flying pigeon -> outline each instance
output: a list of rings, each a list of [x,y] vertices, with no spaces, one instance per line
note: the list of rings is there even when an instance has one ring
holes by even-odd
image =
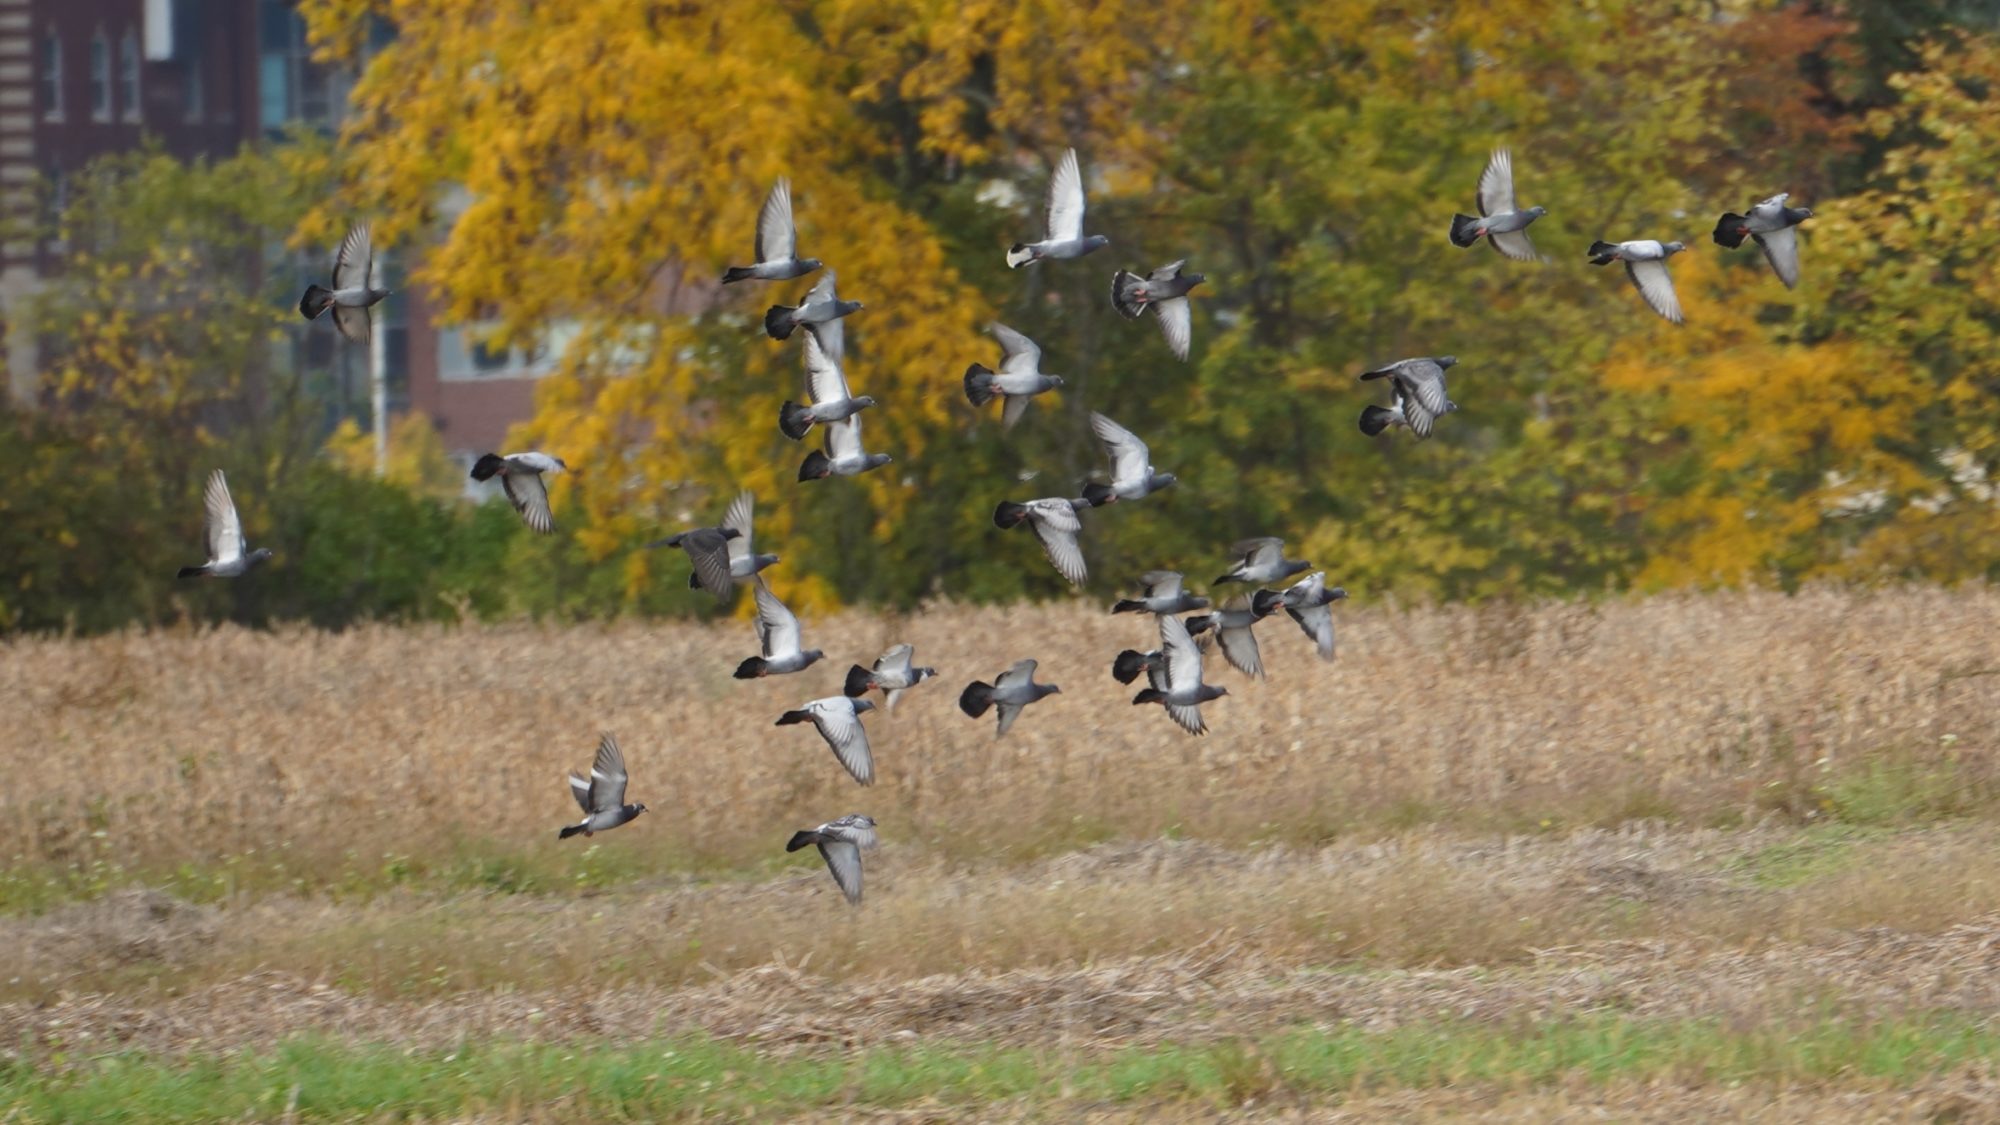
[[[298,307],[308,321],[316,319],[330,308],[337,331],[352,342],[367,345],[371,336],[370,307],[390,294],[391,290],[371,288],[369,281],[372,264],[371,232],[369,225],[361,224],[351,228],[338,249],[329,288],[309,284]]]
[[[747,280],[787,280],[806,275],[822,267],[820,259],[799,259],[796,254],[796,233],[788,180],[781,177],[776,181],[759,212],[755,247],[757,263],[748,267],[729,267],[722,278],[724,284]]]
[[[729,518],[725,516],[725,526],[718,528],[705,527],[688,530],[644,545],[648,549],[664,547],[682,549],[687,553],[692,564],[689,582],[691,588],[706,589],[720,601],[727,601],[734,590],[732,579],[735,574],[734,543],[745,536],[747,532],[727,525]],[[735,515],[736,505],[732,504],[729,515]],[[775,556],[757,556],[763,558],[775,560]]]
[[[178,578],[201,577],[237,578],[273,555],[269,548],[248,549],[239,514],[228,489],[224,472],[218,468],[209,475],[204,491],[204,532],[208,561],[200,566],[181,567],[178,572]]]
[[[844,692],[848,697],[859,698],[872,688],[882,689],[885,694],[885,711],[892,713],[903,692],[938,674],[931,667],[912,667],[914,647],[905,643],[893,646],[874,662],[872,670],[853,664],[846,676]]]
[[[1112,608],[1112,613],[1149,612],[1157,614],[1177,614],[1209,607],[1209,599],[1188,594],[1183,590],[1183,576],[1181,572],[1169,570],[1148,571],[1140,577],[1145,592],[1140,599],[1120,599]]]
[[[580,822],[560,829],[558,838],[565,839],[580,833],[587,837],[621,826],[648,810],[643,803],[624,804],[628,778],[627,769],[621,752],[613,736],[607,733],[602,736],[588,779],[573,772],[568,777],[569,786],[585,815]]]
[[[1746,233],[1758,243],[1775,272],[1788,288],[1796,286],[1799,275],[1798,251],[1795,227],[1815,214],[1810,208],[1791,208],[1786,205],[1790,194],[1781,192],[1751,207],[1747,215],[1724,213],[1712,234],[1716,244],[1731,248],[1739,247]]]
[[[859,718],[859,714],[873,709],[872,702],[840,695],[811,701],[800,709],[787,711],[778,718],[775,725],[812,724],[827,743],[840,763],[859,784],[866,786],[874,783],[872,756],[867,736]]]
[[[844,419],[876,403],[872,396],[852,396],[838,359],[828,354],[815,332],[808,332],[803,349],[808,391],[813,405],[807,406],[788,400],[781,405],[779,419],[780,431],[793,440],[802,440],[815,423],[827,423]]]
[[[502,456],[491,453],[482,454],[471,470],[471,479],[484,482],[498,474],[506,496],[530,528],[541,534],[551,534],[554,528],[546,487],[541,475],[550,472],[566,471],[568,467],[563,460],[537,451]]]
[[[873,470],[893,461],[890,455],[864,452],[861,431],[861,418],[852,414],[840,420],[824,423],[824,451],[815,450],[808,453],[797,474],[800,482],[836,476],[851,476]]]
[[[1628,276],[1646,302],[1655,312],[1672,323],[1681,324],[1684,318],[1666,263],[1668,257],[1685,249],[1684,243],[1676,241],[1664,243],[1654,240],[1638,240],[1615,243],[1600,241],[1593,242],[1589,250],[1591,264],[1601,266],[1615,260],[1624,262]]]
[[[1165,688],[1156,684],[1140,691],[1133,699],[1133,705],[1160,702],[1171,718],[1190,734],[1201,736],[1208,730],[1199,710],[1201,704],[1228,694],[1225,688],[1202,683],[1202,654],[1182,620],[1173,616],[1160,616],[1159,621]],[[1255,643],[1253,638],[1248,644],[1254,662]],[[1250,633],[1247,627],[1243,631],[1246,638]]]
[[[1083,489],[1083,498],[1095,507],[1121,500],[1137,500],[1174,484],[1177,478],[1172,473],[1155,473],[1147,445],[1131,432],[1102,414],[1092,412],[1089,417],[1091,427],[1111,462],[1111,481],[1108,485],[1098,482],[1087,483]]]
[[[848,315],[863,308],[862,303],[842,300],[836,296],[836,271],[829,268],[808,292],[799,306],[772,305],[766,312],[765,327],[772,339],[785,340],[800,325],[810,325],[828,322]],[[838,358],[839,349],[830,349],[829,353]]]
[[[1032,681],[1038,663],[1032,659],[1025,659],[1018,662],[997,677],[992,685],[975,680],[962,691],[959,701],[960,710],[975,719],[982,717],[990,707],[998,706],[998,727],[996,737],[1005,735],[1026,706],[1048,695],[1059,693],[1061,689],[1054,684],[1037,684]]]
[[[1482,236],[1488,236],[1491,247],[1514,260],[1535,261],[1538,257],[1525,229],[1548,212],[1541,206],[1517,210],[1510,152],[1503,148],[1493,151],[1481,175],[1478,190],[1478,209],[1482,218],[1454,214],[1449,239],[1460,248],[1470,247]]]
[[[1059,162],[1049,184],[1047,203],[1047,238],[1041,242],[1015,244],[1006,254],[1007,266],[1015,268],[1047,259],[1074,259],[1095,251],[1108,244],[1109,238],[1099,235],[1084,236],[1082,232],[1085,208],[1083,187],[1075,149],[1069,148]]]
[[[834,879],[850,904],[858,905],[863,897],[861,850],[876,848],[875,820],[862,814],[850,814],[811,829],[795,832],[785,848],[788,854],[810,845],[816,846]]]
[[[1276,582],[1311,568],[1311,562],[1285,559],[1283,555],[1283,540],[1276,537],[1259,537],[1239,541],[1231,545],[1229,553],[1240,557],[1240,561],[1226,573],[1214,580],[1211,585],[1233,582],[1260,585]]]
[[[1393,406],[1388,408],[1372,405],[1363,409],[1359,423],[1361,431],[1372,436],[1393,425],[1406,425],[1419,440],[1429,437],[1436,419],[1458,408],[1447,396],[1445,370],[1459,362],[1455,356],[1406,358],[1360,375],[1362,381],[1388,378],[1392,380]]]
[[[1230,600],[1216,613],[1191,617],[1185,619],[1185,627],[1192,636],[1213,629],[1228,663],[1248,676],[1259,679],[1265,678],[1259,650],[1252,630],[1255,623],[1275,612],[1282,603],[1282,594],[1276,591],[1260,590],[1248,599],[1239,596]]]
[[[1154,312],[1168,346],[1177,359],[1185,361],[1188,357],[1191,341],[1191,309],[1187,294],[1191,289],[1205,280],[1205,275],[1197,273],[1183,274],[1184,259],[1156,269],[1144,280],[1126,270],[1116,271],[1112,284],[1111,298],[1115,309],[1127,318],[1137,318],[1150,307]]]
[[[1004,349],[998,373],[976,363],[969,366],[964,377],[964,388],[967,399],[975,407],[983,407],[997,396],[1004,399],[1002,418],[1004,428],[1011,429],[1025,412],[1030,397],[1065,385],[1061,376],[1043,374],[1039,368],[1041,349],[1028,337],[1002,324],[996,323],[990,327]]]
[[[780,557],[772,554],[756,554],[753,550],[754,493],[744,490],[737,495],[726,510],[720,530],[726,539],[730,579],[746,579],[780,561]],[[697,574],[690,573],[689,588],[701,588],[702,584]]]
[[[1057,498],[1044,498],[1022,503],[1003,500],[996,508],[993,519],[996,526],[1006,530],[1028,521],[1051,563],[1061,575],[1075,585],[1081,585],[1087,580],[1087,568],[1077,538],[1081,530],[1079,511],[1090,507],[1086,501]]]
[[[1324,571],[1315,571],[1285,590],[1282,595],[1282,603],[1288,614],[1315,644],[1322,660],[1331,662],[1335,659],[1335,636],[1330,603],[1349,597],[1343,587],[1325,587]]]
[[[736,679],[749,679],[801,671],[822,658],[821,649],[802,650],[800,624],[797,617],[771,590],[760,575],[752,578],[757,612],[754,624],[762,655],[744,659],[733,675]]]
[[[1142,673],[1146,674],[1152,687],[1163,690],[1167,687],[1163,652],[1156,650],[1144,652],[1128,649],[1120,652],[1114,660],[1112,672],[1115,679],[1124,684],[1131,684]]]

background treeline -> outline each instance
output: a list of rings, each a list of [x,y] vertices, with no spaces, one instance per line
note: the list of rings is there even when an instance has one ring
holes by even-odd
[[[347,130],[189,168],[149,153],[110,160],[79,179],[61,223],[71,257],[44,306],[44,408],[0,417],[11,485],[0,492],[0,629],[101,628],[189,615],[247,620],[698,612],[680,560],[631,550],[666,526],[713,521],[740,486],[758,491],[760,545],[786,558],[773,578],[797,602],[909,605],[932,595],[994,601],[1061,592],[1032,542],[991,528],[997,500],[1072,493],[1100,459],[1083,417],[1100,408],[1140,433],[1183,483],[1157,500],[1088,519],[1085,547],[1100,592],[1155,564],[1205,572],[1234,537],[1277,533],[1358,593],[1456,600],[1690,585],[1792,585],[1809,578],[1961,580],[2000,572],[2000,347],[2000,31],[1982,3],[1608,1],[1593,5],[1163,0],[1132,21],[1121,6],[1029,1],[973,7],[880,0],[663,5],[591,0],[559,5],[313,0],[304,7],[320,48],[348,55],[380,18],[398,34],[363,70]],[[376,481],[357,435],[327,432],[311,379],[273,376],[270,355],[304,277],[259,265],[279,246],[329,246],[353,216],[373,218],[379,243],[430,247],[418,274],[456,319],[494,321],[502,338],[567,321],[582,331],[515,444],[553,450],[581,471],[555,486],[560,534],[538,541],[501,509],[461,504],[454,475],[421,418],[398,425],[394,471]],[[761,194],[779,174],[793,178],[803,250],[839,269],[842,294],[868,303],[848,324],[849,380],[877,400],[868,440],[897,462],[857,481],[795,484],[802,448],[776,434],[776,405],[800,390],[799,356],[756,330],[763,308],[804,286],[732,287],[704,317],[671,316],[674,294],[747,257]],[[1425,444],[1360,436],[1361,369],[1407,355],[1456,353],[1456,414]],[[1451,212],[1468,209],[1486,150],[1513,147],[1522,202],[1551,208],[1532,233],[1551,264],[1527,267],[1443,238]],[[1094,229],[1113,243],[1088,261],[1010,273],[1000,251],[1037,227],[1048,162],[1070,143],[1083,154]],[[962,369],[998,356],[982,327],[998,318],[1035,337],[1068,389],[1038,401],[1011,436],[962,401]],[[253,538],[279,555],[254,581],[193,587],[171,577],[199,546],[199,482],[213,465],[227,467]],[[1121,321],[1105,300],[1111,270],[1185,258],[1199,271],[1193,363],[1173,362],[1150,324]],[[1801,287],[1785,291],[1752,249],[1727,254],[1707,241],[1716,216],[1780,189],[1810,207]],[[1586,269],[1581,251],[1594,237],[1683,239],[1673,266],[1689,323],[1676,329],[1647,314],[1617,271]]]

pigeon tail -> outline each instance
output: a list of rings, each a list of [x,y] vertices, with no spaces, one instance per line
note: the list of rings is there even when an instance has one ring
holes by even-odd
[[[1082,489],[1082,498],[1093,507],[1102,506],[1111,502],[1116,498],[1113,489],[1109,486],[1101,482],[1087,482]]]
[[[729,267],[721,279],[723,284],[728,284],[756,277],[754,269],[745,267]]]
[[[1365,435],[1374,436],[1379,434],[1390,425],[1395,415],[1395,411],[1378,405],[1369,405],[1360,413],[1359,428]]]
[[[587,826],[583,824],[564,826],[559,832],[559,839],[567,839],[577,834],[586,832]]]
[[[1190,616],[1184,619],[1187,630],[1191,636],[1200,634],[1210,629],[1214,623],[1214,614]]]
[[[809,408],[795,402],[788,400],[780,406],[779,428],[785,436],[795,441],[802,440],[815,423]]]
[[[1017,243],[1006,253],[1006,262],[1009,268],[1018,268],[1035,260],[1035,255],[1029,244]]]
[[[843,691],[845,695],[851,698],[860,698],[874,685],[873,672],[857,664],[852,666],[846,675]]]
[[[734,673],[734,678],[741,679],[759,678],[765,676],[767,663],[762,657],[750,657],[741,662]]]
[[[1741,246],[1746,233],[1745,226],[1747,222],[1745,216],[1734,213],[1724,213],[1719,220],[1712,234],[1715,243],[1733,249]]]
[[[1588,251],[1590,258],[1591,264],[1602,266],[1616,259],[1617,247],[1612,244],[1599,240],[1593,242]]]
[[[1121,599],[1114,604],[1111,610],[1114,614],[1132,612],[1143,612],[1148,608],[1143,601],[1128,599]]]
[[[492,453],[482,455],[477,461],[470,472],[471,479],[478,481],[487,481],[504,469],[505,463],[504,459]]]
[[[1147,660],[1146,654],[1130,649],[1120,652],[1113,662],[1112,671],[1115,679],[1124,684],[1130,684],[1144,671]]]
[[[971,718],[978,719],[988,711],[992,704],[993,686],[982,681],[972,681],[962,692],[958,702],[961,710]]]
[[[1011,501],[1002,501],[995,509],[993,521],[996,526],[1003,529],[1011,529],[1027,519],[1028,509],[1027,505]]]
[[[812,450],[802,463],[798,476],[799,481],[822,479],[831,475],[831,461],[822,450]]]
[[[1470,247],[1475,244],[1481,232],[1474,230],[1479,220],[1471,216],[1460,214],[1454,214],[1449,236],[1452,243],[1462,248]]]
[[[990,369],[976,363],[969,366],[964,377],[964,388],[967,399],[975,407],[982,407],[991,402],[995,395],[993,388],[993,374]]]
[[[821,838],[816,830],[801,830],[794,833],[788,842],[785,849],[788,853],[797,851],[820,842]]]
[[[179,569],[177,577],[183,579],[193,577],[210,575],[210,568],[206,565],[183,567]]]
[[[773,725],[794,725],[804,723],[810,723],[814,720],[811,712],[803,710],[790,710],[783,713]]]
[[[308,320],[316,319],[333,304],[334,296],[333,291],[313,283],[307,287],[302,297],[299,307],[301,314]]]
[[[764,322],[765,329],[771,338],[779,340],[787,340],[797,326],[790,315],[797,311],[795,306],[772,305],[767,311]]]
[[[1140,317],[1147,307],[1145,301],[1139,298],[1138,292],[1143,285],[1143,279],[1127,270],[1120,270],[1115,273],[1112,283],[1111,299],[1114,309],[1129,319]]]
[[[1135,705],[1166,701],[1167,697],[1166,693],[1154,688],[1147,688],[1137,693],[1131,702]]]

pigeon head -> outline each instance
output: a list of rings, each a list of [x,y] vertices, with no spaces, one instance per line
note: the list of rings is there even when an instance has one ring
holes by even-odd
[[[1449,368],[1456,365],[1459,362],[1456,356],[1447,355],[1438,357],[1435,361],[1440,368]]]
[[[1684,251],[1686,247],[1681,241],[1672,241],[1664,244],[1662,248],[1664,253],[1668,255]]]
[[[647,811],[647,806],[643,803],[636,803],[631,806],[633,816],[636,816]]]
[[[891,463],[893,459],[889,454],[870,454],[866,461],[866,468],[871,469],[878,468],[884,465]]]
[[[1538,218],[1546,215],[1547,211],[1546,207],[1538,205],[1526,210],[1525,214]]]
[[[852,701],[852,709],[858,714],[876,709],[872,701],[865,699],[856,699]],[[872,826],[873,822],[866,819],[862,818],[868,825]]]
[[[920,667],[912,669],[912,683],[920,683],[930,678],[936,677],[938,674],[934,668],[928,667]]]
[[[862,302],[835,299],[836,317],[844,317],[865,307]]]
[[[1177,483],[1177,475],[1170,473],[1158,473],[1153,475],[1153,485],[1155,489],[1163,489]]]
[[[1107,236],[1099,235],[1091,235],[1083,240],[1084,253],[1089,253],[1108,245],[1110,241]]]
[[[1059,388],[1065,386],[1065,380],[1060,376],[1051,375],[1045,377],[1049,380],[1051,388]]]
[[[258,548],[250,553],[248,557],[248,563],[251,565],[256,565],[272,557],[274,552],[268,548]]]
[[[1810,207],[1790,208],[1791,214],[1801,220],[1814,217],[1814,211]]]
[[[871,396],[863,395],[861,396],[856,396],[853,400],[856,405],[861,408],[866,408],[875,406],[878,402]]]
[[[1330,600],[1346,600],[1349,596],[1348,592],[1342,587],[1335,587],[1326,592]]]
[[[1182,280],[1186,289],[1190,289],[1205,282],[1205,274],[1199,273],[1191,273],[1183,276]]]
[[[815,258],[799,259],[796,264],[802,268],[802,272],[810,272],[822,269],[823,263],[820,259]]]
[[[732,540],[741,537],[742,533],[739,528],[731,527],[722,527],[714,529],[724,540]]]

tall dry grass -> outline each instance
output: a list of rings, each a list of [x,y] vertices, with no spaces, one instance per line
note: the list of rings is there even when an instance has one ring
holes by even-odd
[[[748,625],[640,624],[132,633],[86,640],[21,638],[0,646],[0,863],[15,870],[106,861],[142,868],[274,854],[302,878],[398,855],[416,862],[469,847],[561,856],[554,829],[574,816],[563,772],[587,763],[600,729],[619,735],[649,817],[598,841],[604,855],[665,867],[769,863],[792,828],[853,810],[876,816],[889,843],[950,862],[981,856],[1028,857],[1106,836],[1176,833],[1228,842],[1323,839],[1357,827],[1433,820],[1499,829],[1525,821],[1602,822],[1647,815],[1716,821],[1775,808],[1811,815],[1823,781],[1883,762],[1944,766],[1977,783],[2000,734],[2000,594],[1975,587],[1664,596],[1587,605],[1339,609],[1341,659],[1324,666],[1288,619],[1259,627],[1271,680],[1252,684],[1211,659],[1209,673],[1233,693],[1207,709],[1213,735],[1192,740],[1108,676],[1114,653],[1150,642],[1150,623],[1085,604],[980,608],[940,605],[902,619],[853,613],[806,622],[806,639],[831,655],[805,674],[739,683],[729,673],[755,646]],[[897,714],[868,716],[880,783],[855,787],[809,728],[772,726],[781,710],[836,691],[846,666],[905,640],[944,675],[907,696]],[[1066,692],[1033,706],[1004,741],[954,707],[958,687],[1028,655]]]

